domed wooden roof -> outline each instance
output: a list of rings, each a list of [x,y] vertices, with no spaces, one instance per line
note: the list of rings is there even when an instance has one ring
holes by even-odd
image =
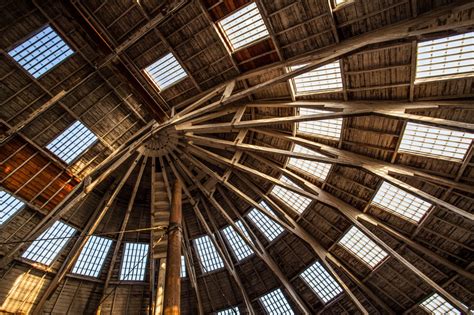
[[[15,313],[148,313],[153,306],[160,265],[153,253],[165,239],[167,225],[160,224],[159,212],[170,200],[172,183],[179,179],[183,185],[183,266],[181,312],[185,314],[284,314],[329,314],[360,313],[379,314],[466,313],[474,307],[473,243],[474,175],[473,167],[474,111],[473,95],[474,7],[470,1],[255,0],[97,1],[16,1],[1,3],[1,70],[0,229],[0,311]]]

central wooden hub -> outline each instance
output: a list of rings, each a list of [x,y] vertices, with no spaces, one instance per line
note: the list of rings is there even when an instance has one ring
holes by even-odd
[[[175,128],[166,128],[157,132],[144,144],[137,150],[145,156],[155,157],[159,157],[165,155],[169,153],[174,149],[175,149],[178,143],[178,134]]]

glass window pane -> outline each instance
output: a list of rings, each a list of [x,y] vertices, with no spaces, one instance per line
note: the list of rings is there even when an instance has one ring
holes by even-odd
[[[223,268],[224,264],[222,259],[216,249],[209,236],[205,236],[201,237],[194,240],[194,243],[204,272],[209,272],[218,269]]]
[[[238,10],[229,16],[220,21],[219,25],[234,50],[244,47],[262,38],[270,36],[255,2],[252,3]]]
[[[259,298],[260,301],[269,315],[282,315],[284,314],[293,315],[294,313],[283,293],[281,289],[277,289]]]
[[[158,87],[161,91],[162,90],[174,84],[188,75],[171,52],[169,53],[149,66],[145,68],[145,72],[150,78]]]
[[[296,95],[302,95],[335,90],[342,90],[343,86],[342,82],[340,62],[336,61],[317,68],[292,78],[295,89]],[[290,66],[291,71],[299,69],[307,65]]]
[[[236,257],[239,261],[253,254],[253,251],[235,230],[231,225],[223,229],[223,233],[228,241]],[[251,239],[247,231],[241,221],[237,221],[236,224],[243,232],[245,236],[249,239]]]
[[[325,304],[343,292],[342,289],[336,281],[326,270],[318,260],[312,265],[305,270],[301,275],[301,277],[308,285],[318,296]]]
[[[45,147],[60,158],[66,163],[69,164],[73,161],[79,156],[97,140],[97,136],[93,133],[85,126],[80,122],[80,121],[76,121]]]
[[[299,194],[277,185],[275,185],[272,190],[271,193],[297,212],[301,214],[308,207],[312,200],[306,197]],[[285,183],[295,187],[300,188],[285,176],[281,176],[280,180]]]
[[[327,163],[312,161],[293,157],[289,159],[288,165],[293,166],[297,168],[303,172],[307,173],[316,177],[322,181],[324,181],[329,173],[332,165]],[[325,156],[319,153],[299,145],[294,145],[293,152],[297,153],[301,153],[309,155],[325,157]]]
[[[28,248],[23,254],[22,257],[48,266],[52,263],[59,253],[70,239],[75,233],[76,229],[66,224],[59,221],[56,221],[53,225],[41,234]]]
[[[460,311],[455,308],[441,296],[436,293],[430,296],[430,297],[420,304],[421,307],[427,311],[433,314],[441,314],[460,315],[461,313]]]
[[[310,121],[303,122],[299,122],[297,126],[297,132],[307,134],[332,138],[339,139],[341,134],[342,124],[343,118],[336,118],[334,119],[329,119]],[[327,114],[331,112],[326,111],[307,108],[299,108],[299,115]]]
[[[0,225],[4,223],[9,219],[15,214],[23,208],[25,204],[20,200],[16,198],[12,195],[5,191],[1,190],[0,191]]]
[[[281,226],[266,215],[254,208],[249,212],[248,216],[252,221],[259,229],[269,241],[271,241],[278,237],[285,230]],[[268,206],[263,200],[260,204],[264,208],[271,213],[274,214],[272,210]]]
[[[74,273],[94,277],[98,277],[100,273],[101,268],[104,262],[112,243],[112,240],[103,237],[91,236],[86,243],[79,256],[76,262],[72,271]]]
[[[15,48],[9,51],[8,54],[36,79],[51,69],[73,54],[73,51],[49,25],[42,30],[25,41]]]
[[[121,269],[120,276],[120,280],[135,281],[143,281],[145,277],[147,259],[149,252],[149,245],[145,243],[125,243],[124,252]]]

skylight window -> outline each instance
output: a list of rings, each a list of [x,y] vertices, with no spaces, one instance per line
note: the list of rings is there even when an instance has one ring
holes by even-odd
[[[255,2],[252,3],[237,11],[219,22],[219,25],[230,44],[233,50],[237,50],[269,35],[268,31]]]
[[[260,301],[269,315],[282,315],[284,314],[293,315],[294,313],[290,306],[281,289],[277,289],[259,298]]]
[[[56,138],[45,147],[65,162],[65,163],[69,164],[73,161],[79,156],[97,140],[97,136],[93,133],[85,126],[80,122],[80,121],[76,121]]]
[[[130,243],[126,242],[125,245],[124,253],[120,275],[120,280],[133,281],[143,281],[145,277],[146,266],[149,249],[149,245],[145,243]]]
[[[182,254],[181,256],[181,265],[180,274],[181,278],[183,278],[187,277],[186,269],[186,265],[185,258]]]
[[[277,185],[275,185],[272,190],[271,193],[297,212],[301,214],[308,207],[312,200],[299,194]],[[300,188],[285,176],[281,176],[280,181],[287,184],[292,185],[290,186]]]
[[[51,69],[73,54],[73,52],[69,47],[53,29],[49,25],[38,33],[28,39],[15,48],[9,51],[8,54],[36,79]]]
[[[157,86],[161,91],[168,87],[174,84],[188,75],[171,52],[163,57],[147,67],[144,71]]]
[[[474,138],[474,134],[441,128],[420,124],[408,122],[403,135],[399,149],[400,152],[404,152],[435,157],[448,158],[459,160],[463,159],[471,143]]]
[[[441,296],[436,293],[430,296],[430,297],[420,304],[421,307],[432,314],[444,314],[457,315],[461,315],[461,312],[458,310],[448,302]]]
[[[75,233],[76,229],[66,224],[59,221],[56,221],[53,225],[41,234],[28,248],[23,254],[22,257],[48,266],[51,264],[69,240]]]
[[[466,74],[474,72],[474,32],[467,33],[418,43],[417,50],[417,60],[416,79],[425,79],[436,80],[451,75]]]
[[[218,312],[217,315],[240,315],[239,308],[237,307],[234,307],[224,310]]]
[[[79,256],[76,262],[72,271],[74,273],[92,277],[98,277],[101,269],[112,243],[112,240],[103,237],[91,236],[86,243]]]
[[[269,241],[271,241],[278,237],[284,230],[280,225],[264,214],[258,210],[254,208],[249,212],[248,216],[252,221],[259,229]],[[274,214],[274,213],[263,200],[260,204],[264,208],[271,213]]]
[[[321,262],[317,261],[305,270],[300,276],[325,304],[330,301],[343,292],[342,289],[336,281],[326,270],[320,263]]]
[[[209,236],[206,235],[201,237],[194,240],[195,244],[201,263],[202,269],[203,267],[203,272],[209,272],[218,269],[223,268],[224,264],[222,259],[218,253],[216,249]]]
[[[229,226],[223,229],[223,233],[228,241],[236,257],[239,261],[253,254],[252,250],[242,238],[234,229],[232,226]],[[236,224],[243,232],[246,237],[250,239],[248,232],[245,228],[241,221],[237,221]]]
[[[336,139],[339,139],[341,134],[342,124],[343,118],[335,118],[333,119],[328,119],[311,121],[301,122],[298,123],[297,131],[300,133],[303,133],[312,135],[328,137]],[[300,115],[327,114],[331,112],[326,111],[307,108],[302,107],[298,110]]]
[[[4,223],[9,219],[21,209],[23,208],[25,204],[23,202],[7,192],[2,190],[0,190],[0,225]]]
[[[357,228],[353,225],[338,243],[351,252],[367,264],[372,268],[378,265],[388,254],[374,242],[370,239]]]
[[[419,221],[431,207],[433,205],[397,187],[386,182],[383,182],[373,200],[374,204],[384,209],[419,223]]]
[[[293,85],[297,96],[301,95],[317,93],[323,92],[340,91],[343,87],[341,75],[341,68],[339,60],[317,68],[297,76],[292,79]],[[307,65],[306,64],[302,65],[290,66],[291,71],[299,69]]]
[[[299,169],[304,172],[315,176],[322,181],[325,180],[331,168],[331,164],[313,161],[293,157],[289,159],[288,165],[293,166]],[[316,156],[325,157],[325,156],[314,151],[299,145],[294,145],[293,152],[297,153],[301,153]]]

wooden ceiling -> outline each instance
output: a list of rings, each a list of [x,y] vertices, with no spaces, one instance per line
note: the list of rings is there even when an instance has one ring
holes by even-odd
[[[2,187],[20,197],[29,205],[1,228],[1,242],[23,241],[55,211],[67,195],[79,184],[97,180],[136,139],[147,133],[155,121],[164,126],[208,93],[212,93],[197,108],[212,106],[194,124],[229,124],[296,115],[294,102],[307,101],[315,107],[360,106],[371,104],[382,110],[392,104],[429,104],[428,108],[407,107],[404,113],[474,125],[473,76],[415,83],[416,42],[473,30],[474,8],[470,1],[412,0],[351,1],[336,7],[332,1],[302,0],[256,0],[270,36],[233,53],[216,23],[250,1],[213,0],[195,1],[94,1],[7,1],[1,4],[1,125],[2,134],[0,175]],[[205,200],[210,211],[203,216],[220,230],[229,224],[200,186],[213,191],[214,201],[227,209],[235,206],[234,221],[254,207],[231,188],[235,186],[252,200],[266,198],[281,210],[280,219],[294,221],[306,234],[287,231],[274,242],[268,242],[254,225],[249,224],[276,268],[257,255],[233,264],[256,313],[265,313],[257,298],[274,289],[282,287],[294,311],[326,314],[361,313],[355,299],[371,314],[396,313],[423,314],[417,305],[439,287],[467,306],[473,308],[473,221],[451,209],[456,208],[472,215],[474,207],[474,164],[471,147],[464,161],[445,160],[397,152],[407,118],[368,114],[344,117],[340,140],[299,135],[337,158],[348,154],[353,162],[366,161],[364,166],[337,161],[324,182],[293,169],[306,191],[320,195],[300,216],[268,193],[274,184],[262,175],[277,178],[288,170],[286,156],[272,152],[244,152],[231,146],[209,147],[195,140],[194,144],[210,153],[192,151],[184,131],[180,133],[179,163],[165,158],[154,170],[149,157],[127,229],[139,229],[149,227],[151,171],[166,171],[172,181],[179,173],[193,198]],[[146,313],[149,303],[149,274],[146,282],[126,284],[119,282],[120,260],[112,264],[110,254],[98,279],[68,273],[44,305],[44,312],[94,313],[100,302],[107,271],[111,270],[111,295],[101,306],[104,312]],[[182,279],[182,313],[197,314],[197,291],[205,314],[236,306],[245,309],[242,293],[227,269],[203,274],[195,251],[190,249],[198,290],[189,278]],[[76,53],[39,79],[34,79],[8,55],[8,51],[47,23],[52,26]],[[386,175],[438,200],[429,215],[417,225],[370,204]],[[295,97],[289,82],[288,65],[307,64],[313,68],[333,60],[341,60],[343,90]],[[32,308],[64,265],[73,246],[70,242],[48,270],[14,256],[1,271],[0,300],[7,301],[12,284],[23,273],[42,280],[37,299],[24,295],[22,310]],[[283,122],[243,132],[232,124],[230,130],[197,136],[290,151],[295,141],[287,137],[296,135],[295,123]],[[384,263],[372,270],[336,243],[355,221],[394,251]],[[60,214],[60,218],[81,231],[135,159],[133,150],[74,210]],[[99,140],[72,164],[67,165],[44,147],[76,119],[97,134]],[[321,252],[354,297],[346,293],[324,305],[298,275],[318,258]],[[187,73],[187,77],[161,92],[143,72],[144,68],[171,51]],[[119,231],[138,171],[132,173],[114,204],[99,225],[97,232]],[[192,197],[186,196],[184,210],[187,238],[191,240],[207,233],[193,211]],[[149,242],[149,232],[128,233],[124,240]],[[8,244],[0,247],[3,260],[18,244]],[[220,95],[229,84],[236,84],[229,96]],[[285,281],[274,272],[278,268],[286,277]],[[427,282],[414,268],[435,282]],[[222,159],[235,160],[232,168]],[[389,170],[378,174],[376,166]],[[320,252],[315,251],[311,244],[319,244]],[[308,235],[315,241],[309,242],[301,236]],[[207,174],[206,167],[219,177]],[[245,167],[261,173],[245,172]]]

